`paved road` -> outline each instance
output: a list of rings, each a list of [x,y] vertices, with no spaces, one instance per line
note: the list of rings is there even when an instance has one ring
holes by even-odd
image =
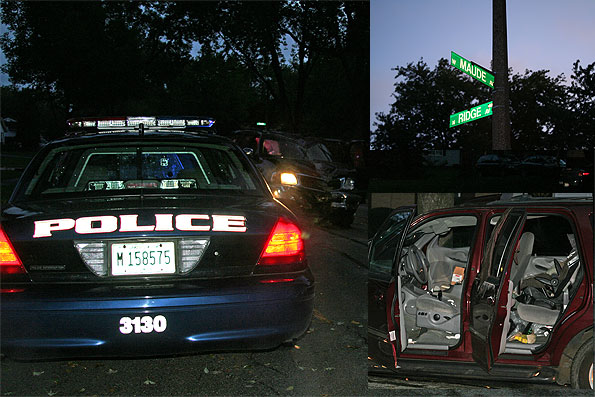
[[[589,390],[575,390],[568,387],[551,384],[514,383],[508,382],[451,380],[447,378],[441,379],[403,378],[392,376],[369,376],[368,381],[369,395],[382,396],[393,396],[397,395],[418,396],[438,395],[443,396],[540,396],[593,396],[593,392]]]
[[[367,395],[367,316],[366,291],[367,269],[364,265],[366,258],[366,237],[367,213],[364,205],[360,208],[352,229],[340,229],[330,226],[317,226],[307,221],[303,226],[307,239],[308,259],[316,278],[316,296],[314,317],[309,331],[292,347],[284,347],[264,352],[206,354],[178,357],[144,359],[55,361],[47,362],[18,362],[3,360],[1,367],[1,395],[236,395]]]

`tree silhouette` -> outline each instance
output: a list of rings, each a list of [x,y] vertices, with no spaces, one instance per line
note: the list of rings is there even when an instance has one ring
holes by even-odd
[[[491,118],[487,117],[452,128],[448,126],[449,115],[492,100],[490,89],[451,67],[446,59],[441,59],[432,71],[422,59],[416,63],[410,63],[406,66],[396,68],[394,100],[388,113],[376,113],[376,130],[371,132],[371,143],[373,149],[395,149],[401,152],[421,151],[431,149],[461,149],[465,151],[490,151]],[[574,66],[571,85],[567,86],[563,75],[550,77],[547,70],[527,71],[523,74],[513,74],[509,69],[511,118],[513,138],[512,145],[515,150],[556,150],[577,149],[593,147],[595,115],[595,78],[593,74],[595,63],[582,68],[577,60]]]
[[[3,68],[13,84],[27,95],[34,88],[37,100],[43,100],[55,108],[56,119],[75,116],[149,114],[201,114],[216,117],[223,131],[244,126],[253,126],[256,121],[267,121],[269,126],[314,135],[354,138],[367,134],[366,113],[368,108],[369,6],[368,2],[294,2],[286,1],[238,2],[2,2],[2,21],[9,29],[0,42],[7,59]],[[49,135],[59,135],[62,126],[55,125]]]

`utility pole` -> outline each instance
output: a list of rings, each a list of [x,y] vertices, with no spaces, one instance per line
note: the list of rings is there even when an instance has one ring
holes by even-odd
[[[493,107],[492,132],[492,150],[511,150],[511,132],[509,102],[508,67],[507,44],[506,4],[506,0],[493,0],[493,47],[492,66],[494,74]]]

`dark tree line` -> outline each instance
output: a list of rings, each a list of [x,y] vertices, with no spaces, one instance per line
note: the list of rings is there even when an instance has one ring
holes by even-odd
[[[446,59],[441,59],[433,70],[423,60],[396,68],[394,100],[389,113],[376,113],[375,131],[371,132],[372,147],[376,149],[393,149],[404,153],[419,152],[429,149],[461,149],[465,151],[488,151],[491,147],[491,116],[451,128],[447,125],[450,115],[489,101],[492,94],[490,88],[474,80],[451,66]],[[515,74],[509,69],[512,136],[512,149],[517,150],[561,150],[594,148],[595,141],[595,62],[584,67],[576,60],[569,85],[565,84],[564,76],[549,77],[547,70],[531,71],[527,70],[522,74]]]
[[[258,121],[266,121],[269,127],[314,135],[353,139],[367,136],[367,112],[369,103],[369,3],[363,1],[325,2],[261,1],[179,2],[2,2],[2,21],[9,29],[0,42],[8,62],[2,68],[13,84],[2,89],[2,114],[19,120],[19,130],[25,130],[32,139],[39,133],[52,137],[62,132],[65,118],[95,115],[184,114],[215,116],[222,131],[254,125]]]

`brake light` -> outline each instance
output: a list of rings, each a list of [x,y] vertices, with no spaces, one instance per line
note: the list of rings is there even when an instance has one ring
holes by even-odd
[[[304,254],[303,241],[300,230],[295,224],[283,219],[279,219],[272,232],[262,253],[259,261],[259,265],[276,265],[287,264],[297,262],[301,262],[304,258]]]
[[[267,284],[281,283],[292,282],[296,280],[293,278],[281,278],[279,279],[267,279],[259,280],[260,283]]]
[[[2,229],[0,229],[0,274],[11,274],[26,273],[26,272],[15,250]]]
[[[587,176],[591,174],[588,172],[581,172],[580,171],[579,176]]]

